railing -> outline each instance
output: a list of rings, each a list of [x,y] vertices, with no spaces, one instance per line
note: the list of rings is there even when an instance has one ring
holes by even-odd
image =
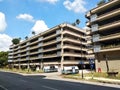
[[[43,46],[50,44],[52,44],[56,42],[56,40],[54,40],[47,42],[43,43]]]
[[[120,22],[120,20],[110,23],[100,26],[99,25],[99,29],[103,27],[115,24]]]
[[[35,40],[37,41],[31,42],[30,41],[29,45],[37,44],[39,41],[40,40]]]
[[[49,36],[44,38],[43,40],[46,40],[52,38],[56,36],[56,34]]]
[[[65,33],[70,34],[81,38],[85,38],[79,34],[78,34],[74,32],[66,31],[62,32]]]
[[[55,54],[53,54],[43,55],[43,58],[48,58],[57,56],[56,52]]]
[[[117,34],[112,34],[105,36],[101,36],[100,39],[110,37],[120,35],[120,33],[115,33]]]
[[[120,48],[120,44],[116,45],[114,44],[112,45],[102,46],[101,50],[102,48],[102,50],[105,49],[118,48]]]
[[[81,46],[78,46],[66,44],[65,46],[64,44],[64,46],[68,47],[66,46],[76,48],[80,50],[86,50],[86,48],[82,47],[81,49]]]
[[[98,18],[99,18],[106,15],[110,14],[116,11],[119,11],[120,9],[120,8],[117,8],[117,9],[110,11],[104,14],[98,16]]]
[[[50,48],[42,51],[45,52],[52,51],[58,49],[55,47],[54,48]]]
[[[38,48],[38,44],[37,46],[30,47],[29,50],[36,49]]]

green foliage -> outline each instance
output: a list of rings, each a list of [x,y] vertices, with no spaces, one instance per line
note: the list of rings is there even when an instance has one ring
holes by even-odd
[[[106,3],[106,0],[100,0],[102,1],[98,2],[97,6],[98,4],[98,6],[103,4]]]
[[[78,19],[76,19],[76,24],[79,25],[80,24],[80,20]]]
[[[79,25],[80,24],[80,20],[79,19],[75,19],[77,20],[73,23],[71,24],[74,26]]]
[[[8,52],[0,52],[0,67],[6,66],[8,64],[7,60],[8,62]]]
[[[28,37],[28,36],[26,36],[25,38],[27,41]]]
[[[12,41],[13,45],[14,43],[15,45],[20,43],[20,39],[18,38],[14,38]]]
[[[32,34],[35,35],[36,34],[35,31],[32,31]]]

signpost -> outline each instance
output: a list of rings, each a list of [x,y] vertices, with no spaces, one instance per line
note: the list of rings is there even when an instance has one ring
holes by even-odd
[[[91,67],[92,78],[93,80],[93,72],[92,71],[94,67],[94,59],[89,59],[90,69]]]
[[[81,65],[82,71],[81,76],[82,74],[82,80],[84,77],[83,72],[83,68],[84,62],[82,61],[81,60],[79,64]]]

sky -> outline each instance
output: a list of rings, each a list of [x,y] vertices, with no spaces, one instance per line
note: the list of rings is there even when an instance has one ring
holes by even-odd
[[[7,51],[9,50],[9,46],[13,43],[10,41],[14,38],[19,38],[19,37],[23,40],[24,40],[26,36],[30,37],[32,36],[31,32],[33,31],[37,32],[35,33],[37,34],[55,26],[65,22],[70,23],[76,22],[75,21],[76,19],[80,19],[81,22],[79,26],[80,28],[84,28],[87,26],[85,26],[87,19],[85,18],[85,14],[91,9],[95,7],[100,0],[0,0],[0,51]]]

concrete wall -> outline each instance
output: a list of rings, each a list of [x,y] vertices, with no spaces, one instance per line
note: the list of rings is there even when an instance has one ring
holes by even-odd
[[[114,51],[114,52],[103,52],[103,53],[98,53],[96,54],[96,71],[98,71],[98,68],[101,68],[101,70],[102,72],[106,72],[107,71],[107,67],[106,67],[106,59],[108,60],[109,71],[117,71],[117,72],[120,72],[120,51]],[[105,56],[105,55],[107,55]],[[106,57],[106,56],[108,56]]]

